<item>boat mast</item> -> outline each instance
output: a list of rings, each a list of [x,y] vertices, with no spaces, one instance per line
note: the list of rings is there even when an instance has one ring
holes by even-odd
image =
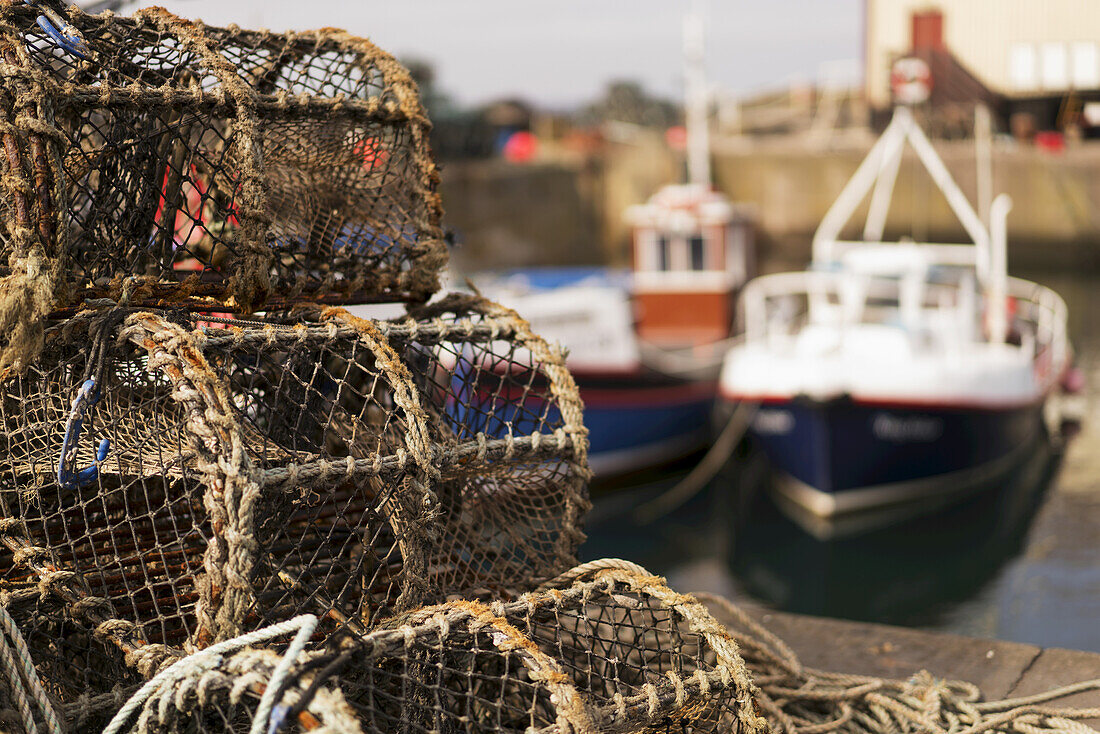
[[[709,188],[711,183],[709,151],[709,134],[707,114],[708,102],[708,92],[705,74],[705,29],[699,2],[695,2],[684,21],[684,41],[686,101],[687,162],[689,183]]]

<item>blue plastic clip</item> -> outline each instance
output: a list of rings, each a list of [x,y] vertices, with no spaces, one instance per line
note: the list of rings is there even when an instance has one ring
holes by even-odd
[[[85,41],[77,29],[54,10],[39,5],[37,0],[24,0],[25,4],[38,9],[43,13],[37,17],[37,23],[50,38],[60,47],[69,53],[82,59],[88,58],[89,50]]]
[[[75,473],[68,468],[69,454],[74,452],[79,440],[86,411],[97,403],[100,397],[94,376],[83,383],[72,403],[72,409],[66,427],[57,474],[59,484],[65,490],[79,489],[97,480],[99,472],[98,464],[105,460],[110,448],[110,440],[106,438],[101,441],[96,453],[96,463]]]

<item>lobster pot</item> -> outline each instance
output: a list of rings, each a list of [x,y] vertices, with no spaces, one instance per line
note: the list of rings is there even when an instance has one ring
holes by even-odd
[[[612,568],[580,581],[567,590],[534,594],[505,607],[505,618],[543,651],[554,658],[573,686],[584,695],[591,718],[601,732],[720,732],[753,731],[761,727],[753,706],[753,688],[734,641],[703,607],[692,598],[674,592],[662,580],[641,570]]]
[[[65,604],[75,623],[114,645],[144,675],[192,650],[306,612],[320,616],[322,635],[340,627],[364,633],[378,620],[429,601],[485,590],[522,591],[572,565],[581,538],[580,515],[586,507],[583,427],[562,417],[580,414],[575,389],[559,365],[541,362],[538,355],[553,355],[508,312],[476,299],[461,299],[434,309],[424,321],[368,322],[334,309],[291,323],[205,324],[197,317],[115,313],[65,322],[48,330],[44,355],[23,374],[4,382],[0,403],[5,432],[0,441],[0,544],[12,555],[7,588],[47,583],[49,595]],[[449,350],[496,355],[502,390],[520,375],[532,397],[513,392],[510,400],[542,417],[535,424],[502,417],[514,430],[543,431],[545,439],[498,439],[466,428],[465,407],[482,416],[493,407],[472,397],[474,375],[442,357],[444,344]],[[469,478],[491,475],[493,484]]]
[[[10,290],[31,288],[27,303],[57,307],[100,296],[119,297],[126,277],[142,276],[131,303],[177,301],[187,304],[224,302],[240,313],[271,301],[285,303],[304,297],[327,302],[423,301],[438,288],[437,272],[444,262],[436,171],[426,138],[429,125],[409,73],[389,55],[365,40],[334,30],[285,34],[207,27],[150,7],[130,17],[92,16],[70,7],[69,19],[86,43],[86,59],[62,48],[35,22],[40,10],[21,4],[0,6],[0,116],[3,120],[4,164],[0,258]]]
[[[752,687],[732,639],[699,604],[668,589],[660,579],[628,571],[608,571],[563,591],[531,593],[511,603],[454,602],[413,612],[365,635],[304,654],[282,683],[281,705],[276,707],[278,731],[308,731],[314,728],[353,732],[759,732],[766,726],[754,712]],[[208,689],[222,692],[201,703],[194,694],[202,675],[167,688],[142,713],[147,722],[156,722],[166,731],[247,731],[253,722],[259,697],[267,682],[232,701],[233,669],[244,669],[244,665],[230,661],[222,671],[206,672]]]
[[[42,579],[57,570],[72,574],[51,587],[94,627],[113,619],[112,634],[124,650],[151,643],[185,651],[306,610],[354,627],[422,599],[428,515],[433,509],[424,472],[406,445],[419,428],[394,401],[394,388],[377,358],[390,356],[382,344],[369,345],[351,333],[341,338],[330,328],[222,330],[212,339],[148,312],[130,318],[106,337],[89,336],[73,324],[50,331],[42,366],[6,383],[2,406],[6,432],[0,467],[0,501],[5,519],[2,541],[13,553],[15,572]],[[89,373],[96,382],[97,401],[86,408],[80,433],[72,433],[72,400]],[[348,375],[372,391],[358,395],[357,414],[344,411],[338,399]],[[73,474],[94,464],[103,438],[111,442],[94,478],[59,478],[61,456]],[[89,342],[106,346],[89,371]],[[72,441],[63,443],[68,423]]]
[[[379,325],[408,368],[436,446],[438,472],[432,486],[444,509],[438,526],[440,537],[429,563],[432,586],[451,594],[495,596],[529,589],[575,565],[577,549],[583,540],[582,521],[587,508],[587,452],[581,406],[574,381],[564,366],[563,355],[531,332],[528,324],[511,311],[481,298],[453,295],[413,311],[408,319]]]

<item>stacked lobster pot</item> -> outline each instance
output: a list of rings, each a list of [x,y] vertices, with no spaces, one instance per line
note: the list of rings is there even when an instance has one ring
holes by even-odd
[[[587,499],[586,443],[579,398],[559,350],[542,341],[517,314],[476,296],[436,294],[445,256],[427,122],[408,71],[369,42],[338,31],[278,34],[206,27],[153,8],[125,18],[38,3],[0,3],[0,668],[0,730],[47,731],[364,731],[727,729],[756,726],[736,649],[702,612],[645,574],[611,576],[535,591],[575,565]],[[400,318],[364,319],[369,304],[404,304]]]
[[[357,734],[372,732],[453,732],[472,731],[552,734],[600,732],[762,734],[768,730],[754,703],[755,690],[732,637],[695,599],[674,593],[659,579],[631,564],[589,565],[509,602],[455,602],[422,608],[386,621],[365,635],[351,634],[322,650],[303,649],[287,667],[285,658],[266,650],[244,649],[179,676],[169,676],[126,717],[120,717],[118,732],[183,731],[205,734],[252,731],[258,721],[282,732],[336,731]],[[243,693],[249,688],[275,695]]]
[[[242,634],[309,613],[321,620],[314,635],[367,634],[378,621],[446,598],[520,593],[574,564],[587,502],[585,444],[579,400],[562,358],[513,313],[477,297],[451,296],[431,301],[445,257],[427,121],[408,71],[368,41],[335,31],[287,34],[204,27],[153,8],[125,18],[11,3],[0,6],[0,136],[3,144],[0,255],[0,594],[58,718],[72,729],[94,728],[145,681],[172,662]],[[391,321],[356,318],[341,305],[404,302],[407,314]]]

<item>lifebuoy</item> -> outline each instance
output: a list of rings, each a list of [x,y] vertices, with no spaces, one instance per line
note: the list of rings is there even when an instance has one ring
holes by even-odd
[[[929,98],[933,83],[930,66],[923,60],[916,57],[906,57],[896,60],[891,69],[890,81],[895,101],[900,104],[912,105],[922,103]]]

